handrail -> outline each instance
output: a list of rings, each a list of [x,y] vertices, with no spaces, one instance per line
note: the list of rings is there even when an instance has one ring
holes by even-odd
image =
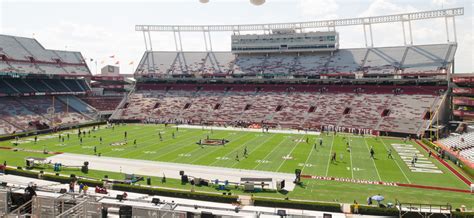
[[[81,202],[72,207],[60,214],[56,216],[57,218],[66,217],[70,214],[75,212],[78,209],[82,209],[79,207],[81,207],[88,201],[86,200],[85,200]]]
[[[25,208],[26,210],[28,205],[31,209],[32,203],[35,197],[34,197],[22,205],[20,206],[16,209],[9,213],[9,215],[13,215],[19,217],[20,217],[21,213]]]

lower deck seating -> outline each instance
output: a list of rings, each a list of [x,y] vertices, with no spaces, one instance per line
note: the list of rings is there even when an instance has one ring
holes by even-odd
[[[474,132],[467,132],[469,133],[460,134],[452,136],[449,137],[441,140],[438,142],[440,143],[446,146],[446,147],[459,154],[460,156],[465,158],[472,163],[474,163]]]
[[[428,123],[425,114],[439,104],[441,98],[433,93],[396,95],[390,92],[360,93],[352,92],[352,88],[334,92],[316,92],[317,89],[288,89],[280,87],[265,87],[266,92],[259,88],[247,85],[228,87],[217,85],[213,88],[206,88],[202,90],[188,85],[183,89],[138,90],[131,94],[125,106],[116,113],[112,119],[144,120],[148,118],[165,122],[174,122],[197,123],[208,122],[233,124],[238,123],[261,123],[288,128],[308,128],[319,129],[325,126],[331,126],[414,134],[421,133]]]
[[[53,125],[56,126],[77,124],[91,121],[93,119],[88,116],[86,116],[69,105],[60,100],[56,97],[48,96],[34,96],[30,97],[4,97],[0,98],[0,134],[8,134],[16,132],[35,130],[36,126],[33,123],[45,124],[49,126]],[[70,96],[69,99],[74,99],[74,96]],[[54,112],[50,108],[54,108]]]
[[[123,98],[123,96],[88,96],[79,98],[96,109],[100,111],[110,111],[115,110],[118,105],[119,105]]]

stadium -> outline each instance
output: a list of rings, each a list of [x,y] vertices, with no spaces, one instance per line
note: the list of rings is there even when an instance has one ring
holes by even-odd
[[[454,72],[457,48],[455,18],[464,15],[464,7],[409,13],[305,22],[227,25],[136,25],[134,30],[144,35],[145,49],[133,74],[120,74],[117,66],[104,66],[99,74],[93,74],[89,60],[79,51],[47,49],[36,38],[1,34],[0,40],[0,165],[0,217],[325,217],[474,217],[474,74]],[[445,22],[448,42],[433,44],[413,44],[411,23],[439,18]],[[401,23],[404,44],[385,47],[374,46],[372,24]],[[362,26],[366,47],[340,48],[338,27]],[[200,33],[206,47],[201,51],[183,50],[181,33]],[[172,32],[175,51],[153,50],[153,35]],[[229,34],[230,51],[213,51],[211,35],[216,32]]]

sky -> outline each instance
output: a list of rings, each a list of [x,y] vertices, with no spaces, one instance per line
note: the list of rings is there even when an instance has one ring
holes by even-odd
[[[473,12],[474,1],[470,0],[267,0],[262,6],[254,6],[247,0],[211,0],[205,5],[196,0],[81,0],[0,0],[0,34],[30,37],[37,39],[46,49],[80,51],[87,60],[89,67],[94,75],[103,65],[119,63],[122,73],[133,73],[145,50],[143,34],[134,30],[136,24],[173,25],[185,25],[242,24],[296,22],[374,16],[459,7],[465,7],[465,16],[455,17],[458,47],[455,58],[455,73],[474,73],[473,45]],[[445,20],[441,19],[412,22],[414,44],[446,43],[447,39]],[[403,45],[402,25],[399,23],[373,25],[374,47]],[[361,26],[335,28],[340,33],[340,48],[350,48],[365,47],[363,30]],[[151,37],[154,51],[174,51],[175,47],[172,33],[153,32]],[[183,33],[183,50],[198,51],[205,50],[203,33]],[[230,33],[212,33],[212,48],[217,51],[230,51]],[[451,21],[449,23],[450,40],[454,41],[453,28]]]

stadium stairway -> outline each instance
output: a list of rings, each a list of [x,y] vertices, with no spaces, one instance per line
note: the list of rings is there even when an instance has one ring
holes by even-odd
[[[121,119],[122,113],[123,113],[123,109],[122,109],[124,106],[128,101],[130,97],[134,92],[135,88],[136,90],[136,85],[134,85],[129,93],[123,97],[122,101],[118,104],[116,108],[112,114],[109,119],[113,120],[116,119]]]
[[[69,106],[74,110],[84,116],[88,118],[93,120],[97,116],[98,112],[97,110],[80,99],[75,96],[59,96],[58,99],[64,104]]]
[[[44,120],[42,121],[47,121],[49,124],[51,121],[52,120],[44,115],[46,114],[38,113],[36,111],[32,110],[30,106],[24,103],[23,101],[16,99],[16,102],[23,107],[24,107],[25,110],[29,111],[29,112],[38,116],[42,118]],[[26,131],[28,129],[22,128],[18,128],[22,130],[22,131]],[[19,125],[14,125],[16,124],[11,123],[12,125],[17,126]]]

